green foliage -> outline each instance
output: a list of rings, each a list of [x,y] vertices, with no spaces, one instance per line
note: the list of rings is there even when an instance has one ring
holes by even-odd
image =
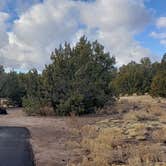
[[[121,66],[118,70],[114,67],[115,63],[115,58],[110,56],[110,54],[104,51],[104,47],[96,41],[94,42],[89,42],[83,35],[73,48],[66,42],[63,47],[62,45],[51,54],[51,64],[45,66],[42,74],[38,74],[37,70],[33,69],[26,73],[17,73],[13,71],[6,73],[2,65],[0,65],[0,98],[7,98],[11,100],[14,105],[24,106],[25,112],[29,115],[34,115],[38,114],[43,115],[68,115],[72,112],[79,115],[87,113],[95,112],[95,110],[102,107],[107,104],[112,104],[117,96],[120,94],[124,95],[127,94],[132,95],[133,93],[142,94],[149,93],[154,96],[166,97],[166,53],[160,62],[151,63],[150,59],[147,57],[141,59],[140,64],[133,61],[128,64]]]
[[[161,63],[166,63],[166,52],[163,56]]]
[[[67,115],[71,112],[75,112],[76,114],[80,114],[94,112],[96,108],[103,107],[106,102],[114,100],[114,91],[109,87],[109,83],[111,82],[113,78],[115,59],[108,54],[104,52],[104,47],[96,41],[91,43],[84,37],[82,37],[75,47],[71,48],[69,44],[65,43],[64,47],[60,46],[59,49],[55,49],[55,52],[51,55],[52,64],[48,65],[43,72],[44,85],[47,92],[47,97],[51,102],[55,110],[58,115]]]
[[[4,90],[5,92],[5,88],[4,87],[7,81],[7,76],[5,72],[4,71],[3,65],[2,67],[0,64],[0,96],[1,98],[5,96],[6,96]]]
[[[160,72],[157,74],[156,75],[153,79],[151,87],[151,93],[153,96],[162,97],[166,97],[166,71],[162,72]]]
[[[164,54],[160,64],[158,64],[158,69],[157,67],[156,73],[153,79],[151,86],[151,92],[152,96],[162,97],[166,97],[166,54]]]
[[[45,94],[43,89],[44,89],[42,76],[38,74],[37,70],[35,69],[31,69],[26,75],[22,76],[22,81],[25,87],[26,93],[26,94],[23,99],[23,105],[25,112],[29,115],[33,115],[42,114],[41,108],[46,106],[49,105],[48,101],[46,99],[46,94]]]
[[[4,86],[6,96],[13,101],[13,103],[20,106],[22,102],[22,98],[25,94],[25,90],[24,87],[22,87],[19,81],[19,80],[18,76],[16,72],[10,72],[8,75],[7,80],[5,84],[5,88]]]
[[[141,75],[140,70],[138,70],[139,65],[134,62],[132,62],[127,65],[122,66],[119,70],[119,72],[116,79],[115,78],[115,83],[117,87],[115,88],[120,92],[118,93],[125,94],[131,94],[136,93],[138,89],[137,88],[139,87],[141,78],[140,79]]]
[[[0,76],[1,80],[0,78],[0,97],[2,97],[9,98],[15,106],[16,105],[21,106],[22,102],[22,98],[25,94],[25,90],[23,86],[22,87],[21,83],[19,79],[19,75],[16,72],[12,71],[11,72],[7,74],[8,73],[1,73]]]
[[[146,93],[150,91],[151,84],[154,71],[152,70],[152,66],[151,62],[149,58],[145,57],[146,58],[141,59],[141,61],[139,64],[135,62],[132,61],[132,62],[126,65],[124,65],[121,67],[120,68],[116,78],[114,81],[115,87],[120,94],[127,94],[132,95],[133,93],[142,94]]]
[[[41,104],[38,99],[39,98],[35,98],[33,95],[33,97],[27,96],[29,97],[24,97],[23,100],[23,105],[25,113],[30,116],[31,115],[35,115],[39,114],[39,110],[41,106]]]

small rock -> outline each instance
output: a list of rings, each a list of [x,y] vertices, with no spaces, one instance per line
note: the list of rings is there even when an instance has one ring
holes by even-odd
[[[5,108],[0,108],[0,114],[3,115],[7,115],[7,112]]]

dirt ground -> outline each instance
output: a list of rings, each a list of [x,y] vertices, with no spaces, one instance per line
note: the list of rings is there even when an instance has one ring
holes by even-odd
[[[65,121],[65,118],[55,118],[35,117],[29,117],[25,116],[21,109],[10,109],[12,110],[8,110],[8,115],[4,116],[0,116],[0,125],[3,126],[17,126],[26,127],[30,130],[31,134],[31,142],[35,156],[36,164],[38,166],[59,166],[66,165],[66,163],[68,159],[68,153],[65,148],[64,142],[68,139],[69,135],[68,128]]]
[[[18,109],[9,109],[8,111],[8,115],[2,116],[0,116],[0,126],[17,126],[26,127],[30,130],[31,134],[31,142],[35,157],[36,165],[39,166],[61,166],[66,165],[71,156],[69,151],[66,148],[66,142],[72,138],[72,136],[70,132],[70,122],[69,118],[61,117],[60,118],[56,117],[29,117],[24,114],[21,108],[16,108]],[[82,121],[82,125],[89,123],[93,123],[102,118],[98,117],[83,117],[79,119]]]
[[[31,134],[31,142],[34,153],[36,164],[38,166],[62,166],[67,165],[68,161],[71,160],[72,155],[71,151],[67,148],[66,147],[66,143],[70,140],[74,139],[70,129],[72,128],[72,118],[58,117],[29,117],[24,114],[21,108],[17,109],[9,109],[8,111],[8,115],[2,116],[0,116],[0,126],[17,126],[26,127],[30,130]],[[144,103],[148,104],[159,105],[160,104],[166,111],[166,102],[152,99],[150,96],[135,96],[131,97],[125,97],[121,98],[122,102],[121,101],[121,106],[115,109],[121,109],[126,107],[126,103],[125,106],[123,100],[127,100],[133,103]],[[96,122],[112,117],[111,113],[110,115],[100,116],[87,116],[79,118],[76,120],[80,122],[73,125],[79,125],[78,127],[83,126],[89,124],[93,124]],[[165,119],[164,117],[164,121],[165,123]]]

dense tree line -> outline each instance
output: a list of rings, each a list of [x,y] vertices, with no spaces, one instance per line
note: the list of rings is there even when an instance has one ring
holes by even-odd
[[[154,96],[166,97],[166,53],[163,57],[161,62],[156,62],[152,63],[150,59],[146,57],[142,59],[139,64],[133,61],[126,65],[124,65],[119,68],[115,68],[115,58],[110,56],[110,54],[104,51],[104,47],[96,41],[90,42],[83,36],[78,43],[72,48],[68,42],[61,46],[52,53],[51,58],[52,63],[45,66],[45,68],[40,75],[36,69],[31,70],[27,73],[17,73],[13,71],[6,73],[4,70],[3,66],[0,66],[0,98],[9,98],[15,105],[24,106],[27,113],[30,114],[41,114],[41,108],[48,107],[46,108],[52,107],[54,110],[54,114],[61,115],[69,115],[72,111],[79,115],[81,114],[95,112],[95,110],[109,104],[113,103],[118,95],[133,94],[133,93],[142,94],[148,93]]]
[[[120,67],[114,80],[114,86],[118,94],[124,95],[126,94],[131,95],[135,93],[139,95],[139,94],[143,94],[148,93],[154,96],[166,97],[166,53],[163,57],[161,62],[156,62],[152,63],[150,59],[146,57],[142,59],[141,59],[140,63],[137,63],[133,61],[128,64],[121,67]]]
[[[0,98],[9,98],[15,106],[16,105],[21,106],[22,104],[22,98],[26,93],[23,82],[22,81],[20,76],[22,75],[20,74],[15,73],[17,72],[12,71],[9,73],[5,73],[3,66],[0,66]]]

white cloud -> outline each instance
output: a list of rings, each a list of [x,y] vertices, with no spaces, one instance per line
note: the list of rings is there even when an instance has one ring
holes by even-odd
[[[166,37],[165,39],[163,39],[159,42],[166,47]]]
[[[150,20],[150,14],[148,10],[146,9],[142,0],[133,1],[133,0],[105,0],[96,0],[96,2],[87,4],[84,5],[82,9],[83,20],[87,23],[88,26],[93,27],[99,27],[106,31],[110,31],[113,29],[123,29],[128,30],[133,32],[133,33],[138,31],[144,27]]]
[[[157,24],[156,22],[158,28],[166,28],[166,17],[161,17],[157,20]]]
[[[159,40],[161,45],[165,46],[166,48],[166,17],[161,17],[157,19],[156,23],[156,27],[157,27],[159,32],[153,32],[149,35],[152,37]]]
[[[149,10],[145,8],[143,0],[115,0],[96,0],[95,2],[87,3],[79,1],[63,0],[45,0],[44,2],[33,6],[20,15],[19,19],[14,22],[12,30],[5,38],[9,40],[9,44],[3,45],[0,51],[2,55],[0,63],[3,61],[7,66],[21,68],[27,68],[36,67],[40,69],[45,66],[43,65],[49,62],[49,56],[51,51],[57,46],[65,41],[67,41],[75,43],[81,34],[87,34],[88,38],[93,39],[97,39],[106,46],[106,50],[111,50],[111,53],[116,56],[119,64],[126,63],[132,60],[138,61],[142,57],[150,55],[150,51],[142,47],[134,38],[135,35],[142,31],[151,20],[151,14]]]
[[[9,17],[7,13],[4,13],[0,12],[0,48],[1,48],[8,43],[8,37],[6,31],[6,27],[7,29],[5,22],[8,18]]]
[[[25,67],[28,68],[36,67],[40,69],[45,66],[44,64],[48,63],[50,58],[50,52],[57,46],[62,42],[66,40],[70,40],[76,32],[78,28],[76,27],[78,26],[77,19],[73,15],[72,9],[74,2],[64,0],[58,1],[60,0],[48,0],[41,4],[37,4],[20,16],[20,18],[14,22],[13,31],[9,34],[9,38],[10,44],[3,48],[4,55],[10,55],[10,60],[16,59],[17,65],[9,63],[8,65],[21,68]]]
[[[134,35],[138,33],[145,28],[145,27],[151,20],[150,12],[146,9],[142,0],[135,1],[131,0],[98,0],[94,3],[90,3],[89,5],[85,4],[82,8],[82,19],[89,28],[97,28],[97,33],[96,37],[108,48],[106,49],[111,49],[112,52],[116,57],[119,64],[127,63],[132,60],[139,61],[142,57],[150,55],[150,51],[142,47],[139,43],[134,40]]]
[[[150,35],[152,37],[156,38],[157,39],[161,39],[166,38],[166,33],[163,32],[163,33],[152,32]]]

